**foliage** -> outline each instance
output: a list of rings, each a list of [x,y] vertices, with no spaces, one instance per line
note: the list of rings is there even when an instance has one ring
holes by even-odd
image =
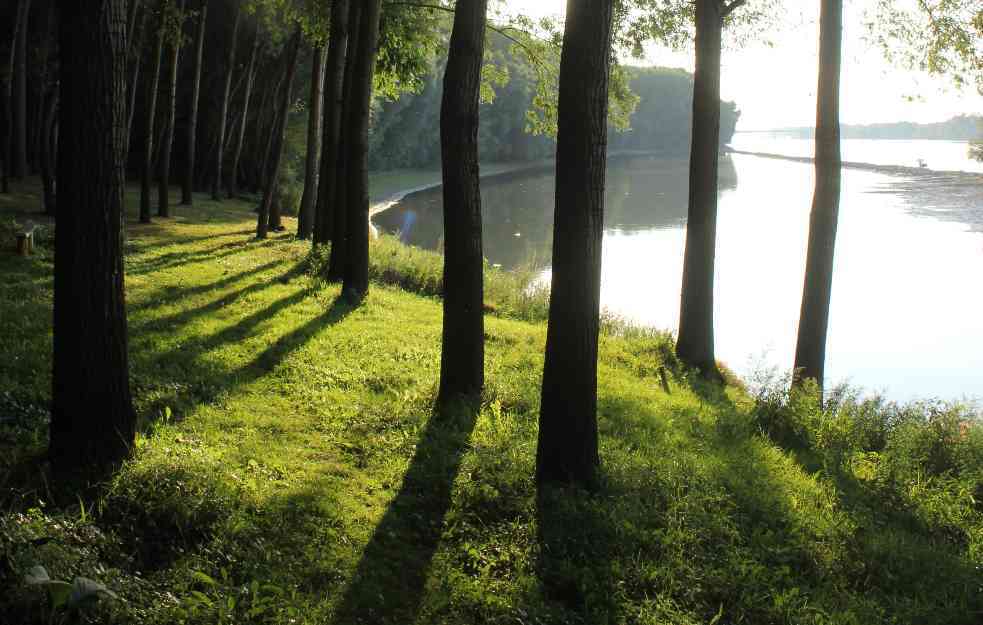
[[[978,93],[983,94],[983,9],[976,0],[919,0],[907,3],[899,3],[893,0],[878,0],[876,7],[868,16],[867,27],[875,43],[881,47],[887,58],[906,67],[949,78],[959,87],[975,87]]]
[[[179,207],[177,218],[149,226],[128,225],[126,268],[133,389],[143,425],[135,455],[117,474],[79,499],[48,480],[42,461],[50,380],[50,257],[0,257],[0,417],[0,621],[29,625],[48,621],[48,600],[23,579],[38,564],[57,579],[96,578],[121,599],[92,606],[86,621],[125,624],[438,623],[748,623],[976,625],[982,607],[979,586],[983,433],[963,407],[933,405],[893,406],[840,394],[820,407],[808,396],[792,399],[782,386],[722,389],[704,384],[677,363],[668,334],[624,326],[603,334],[600,341],[599,420],[604,479],[599,491],[536,492],[533,480],[544,325],[491,314],[486,323],[487,389],[476,411],[433,412],[441,330],[439,302],[376,282],[363,306],[353,310],[337,300],[338,287],[309,281],[308,245],[285,236],[253,241],[251,204],[197,199],[195,209]],[[383,240],[372,251],[379,268],[430,263]],[[28,206],[31,194],[14,194],[9,200]],[[401,274],[421,276],[432,270],[406,267]],[[796,435],[786,441],[776,434],[780,427]]]

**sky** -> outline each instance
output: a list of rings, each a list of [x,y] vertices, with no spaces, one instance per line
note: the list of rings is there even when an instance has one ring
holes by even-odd
[[[754,41],[741,48],[729,48],[724,50],[721,83],[722,98],[736,102],[742,113],[738,130],[753,130],[814,125],[815,119],[815,96],[818,67],[818,0],[801,0],[801,8],[789,14],[781,31],[769,34],[774,48]],[[870,0],[846,2],[844,24],[841,111],[842,124],[853,124],[901,121],[925,123],[946,120],[956,114],[983,114],[983,98],[971,88],[960,92],[945,80],[898,68],[885,61],[880,51],[865,43],[864,11]],[[508,10],[535,16],[563,16],[567,0],[505,0]],[[680,67],[693,71],[692,50],[678,52],[650,46],[644,64]]]

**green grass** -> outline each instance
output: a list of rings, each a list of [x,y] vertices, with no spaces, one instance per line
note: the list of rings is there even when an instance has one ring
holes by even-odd
[[[46,482],[43,461],[50,380],[52,255],[48,247],[30,259],[15,257],[6,238],[0,244],[0,564],[0,622],[48,622],[45,596],[22,582],[24,571],[40,563],[56,578],[91,577],[109,585],[123,600],[105,602],[68,620],[131,623],[507,623],[768,624],[979,623],[983,610],[983,433],[957,407],[894,407],[845,399],[826,411],[773,385],[754,396],[734,385],[725,391],[697,383],[675,363],[669,336],[616,324],[607,328],[600,345],[599,416],[603,480],[598,492],[556,491],[537,494],[533,480],[539,389],[545,333],[540,307],[508,293],[507,276],[492,275],[487,323],[487,390],[478,409],[433,415],[441,330],[435,257],[383,239],[372,246],[374,284],[365,303],[356,310],[338,302],[338,287],[312,280],[308,246],[286,235],[254,242],[250,204],[199,200],[195,209],[176,208],[177,217],[148,226],[128,224],[127,275],[132,385],[142,425],[133,459],[85,502]],[[0,200],[5,215],[32,202],[23,194]],[[659,380],[662,366],[668,371],[669,394]]]

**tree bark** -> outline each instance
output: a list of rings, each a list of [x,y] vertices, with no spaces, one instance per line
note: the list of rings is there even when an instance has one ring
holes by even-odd
[[[484,50],[487,0],[458,0],[444,78],[440,121],[444,219],[443,324],[439,396],[444,401],[461,396],[473,398],[479,396],[484,385],[484,357],[482,221],[478,153],[479,101]]]
[[[7,67],[7,79],[4,86],[3,105],[3,111],[4,137],[3,144],[0,148],[3,152],[3,170],[0,179],[0,192],[10,193],[9,179],[12,174],[13,148],[14,121],[13,106],[13,76],[15,69],[16,49],[22,20],[23,2],[19,2],[12,25],[11,42]]]
[[[131,77],[129,91],[129,104],[127,118],[127,130],[126,151],[129,156],[133,122],[136,105],[136,96],[138,88],[140,68],[142,64],[142,53],[147,24],[147,18],[150,11],[148,6],[140,14],[140,18],[135,27],[137,32],[128,31],[128,37],[134,37],[129,41],[130,54],[129,52]],[[135,1],[134,5],[140,4]]]
[[[274,145],[271,163],[268,169],[264,195],[260,208],[257,226],[257,239],[266,239],[271,224],[274,228],[279,229],[279,211],[271,213],[272,203],[278,180],[278,175],[282,159],[284,137],[289,117],[292,91],[297,67],[301,35],[301,30],[299,24],[295,29],[286,49],[286,73],[284,87],[278,107],[277,119],[273,129]]]
[[[232,34],[225,69],[226,74],[219,122],[218,137],[215,158],[216,171],[211,190],[213,200],[217,201],[221,199],[220,194],[222,183],[222,173],[225,141],[233,74],[234,70],[239,26],[241,19],[241,6],[236,3]]]
[[[537,457],[537,481],[541,484],[555,482],[592,485],[599,465],[597,423],[597,361],[607,127],[613,0],[568,0],[559,82],[555,209],[552,266],[552,282],[542,392]]]
[[[715,359],[713,314],[720,119],[720,87],[721,45],[723,21],[721,0],[697,0],[695,4],[695,61],[691,152],[689,174],[689,202],[682,284],[679,329],[676,351],[682,361],[698,369],[705,378],[717,381],[722,380]]]
[[[327,279],[333,282],[339,282],[344,279],[348,260],[348,251],[349,239],[347,203],[351,186],[349,175],[351,164],[348,149],[350,141],[353,98],[353,83],[361,34],[360,25],[363,12],[363,5],[357,2],[350,5],[348,28],[349,35],[348,49],[343,78],[340,132],[339,136],[336,186],[333,193],[332,230],[332,241]]]
[[[241,121],[235,146],[229,178],[228,194],[231,199],[238,195],[238,187],[239,165],[244,141],[248,118],[249,103],[253,89],[256,65],[260,40],[259,33],[257,28],[249,61]]]
[[[61,2],[60,30],[61,70],[60,90],[61,146],[58,157],[58,176],[62,197],[72,199],[58,203],[58,232],[55,255],[53,381],[49,452],[55,477],[74,480],[93,469],[101,470],[115,466],[127,456],[134,442],[135,418],[128,378],[127,327],[124,294],[123,238],[124,151],[126,123],[126,29],[125,0]]]
[[[20,22],[15,43],[15,69],[13,74],[14,94],[14,143],[11,173],[15,179],[21,179],[28,173],[27,154],[27,45],[29,21],[29,17],[32,0],[22,0]]]
[[[158,25],[158,31],[157,44],[153,59],[154,65],[153,74],[147,82],[147,100],[146,104],[147,112],[144,151],[144,160],[141,177],[141,187],[140,222],[146,224],[151,222],[151,185],[152,181],[156,111],[165,34],[163,20]],[[159,8],[162,12],[167,0],[160,0]]]
[[[841,162],[839,113],[842,28],[842,0],[821,0],[819,70],[817,97],[816,148],[815,162],[816,184],[811,214],[806,269],[794,366],[795,381],[816,380],[821,390],[824,382],[825,353],[832,288],[834,257],[841,183]]]
[[[208,0],[202,0],[200,6],[200,12],[195,44],[195,61],[193,73],[193,85],[187,136],[188,151],[185,163],[185,170],[182,185],[182,205],[191,206],[193,202],[193,193],[197,137],[197,124],[201,83],[201,73],[203,61],[203,52],[207,21],[208,7]],[[231,78],[231,70],[228,73]]]
[[[326,46],[313,49],[313,61],[308,126],[308,133],[304,189],[298,219],[298,239],[308,239],[312,237],[314,226],[314,212],[318,186],[323,114],[324,69],[327,51]]]
[[[45,103],[45,111],[42,122],[42,134],[40,142],[40,164],[42,183],[42,199],[44,214],[51,216],[56,216],[56,202],[54,169],[55,165],[53,156],[57,154],[53,138],[53,132],[58,103],[57,85],[52,92],[47,95]]]
[[[352,303],[362,302],[368,291],[369,226],[368,147],[369,122],[375,65],[378,50],[382,0],[366,0],[363,4],[359,27],[360,31],[352,82],[350,129],[349,142],[347,149],[349,159],[347,205],[347,259],[342,291],[348,301]]]
[[[340,148],[341,119],[343,107],[345,64],[349,41],[349,22],[350,4],[348,0],[335,0],[332,5],[331,30],[329,42],[325,83],[325,103],[321,163],[315,215],[314,246],[324,244],[331,240],[332,228],[332,206],[337,185]]]
[[[171,158],[176,118],[176,97],[181,45],[182,27],[178,25],[178,32],[170,33],[172,39],[171,44],[170,73],[166,95],[166,101],[167,107],[164,133],[159,165],[158,192],[158,216],[164,218],[170,217],[170,206],[169,195]],[[185,0],[178,0],[177,9],[183,24],[183,15]]]
[[[253,182],[256,189],[265,189],[267,184],[267,174],[275,143],[277,122],[279,118],[279,105],[281,89],[287,68],[280,74],[276,85],[272,92],[272,96],[269,101],[269,122],[267,132],[265,133],[266,139],[265,147],[262,154],[262,160],[255,164],[256,172]],[[259,137],[262,136],[263,124],[257,123],[258,132],[257,145],[260,141]]]

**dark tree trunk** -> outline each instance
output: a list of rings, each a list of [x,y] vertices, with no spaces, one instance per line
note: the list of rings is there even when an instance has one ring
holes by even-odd
[[[147,114],[144,150],[144,159],[141,177],[140,223],[151,223],[151,185],[152,181],[156,111],[165,34],[163,21],[158,26],[158,36],[156,48],[153,57],[153,72],[147,83],[146,109]],[[166,0],[162,0],[159,7],[163,11]]]
[[[689,204],[681,295],[679,330],[676,352],[682,361],[699,369],[705,377],[717,381],[721,379],[716,363],[714,347],[713,301],[717,208],[720,113],[720,89],[721,43],[723,19],[721,0],[697,0],[695,4],[695,60],[692,135],[689,182]]]
[[[282,231],[283,229],[281,216],[282,210],[281,197],[279,193],[279,180],[275,180],[273,184],[273,191],[270,206],[270,212],[269,216],[268,229],[275,232]]]
[[[314,212],[318,186],[323,114],[324,69],[327,51],[324,46],[313,49],[313,65],[312,69],[306,161],[304,189],[298,219],[298,239],[311,239],[314,227]]]
[[[839,121],[842,26],[842,0],[821,0],[819,71],[817,98],[816,146],[815,164],[816,176],[815,194],[811,214],[806,269],[794,366],[796,381],[814,379],[822,389],[824,381],[825,354],[832,286],[835,244],[837,228],[841,181],[840,127]]]
[[[325,86],[323,135],[319,182],[316,205],[314,236],[314,245],[324,244],[331,240],[332,228],[332,210],[338,177],[340,132],[343,106],[345,63],[349,41],[349,11],[350,5],[348,0],[335,0],[332,5],[331,28],[328,51]]]
[[[378,49],[382,0],[365,0],[359,25],[360,32],[355,57],[356,63],[353,73],[351,98],[352,106],[349,141],[347,148],[349,189],[347,195],[347,259],[342,291],[350,303],[362,302],[368,291],[369,227],[368,145],[370,110],[375,66]]]
[[[258,29],[255,35],[247,71],[247,77],[241,121],[235,146],[229,180],[229,198],[236,197],[238,193],[238,187],[239,165],[247,126],[249,105],[254,85],[256,65],[260,40]]]
[[[9,182],[13,157],[13,132],[14,128],[13,107],[13,75],[15,67],[16,45],[19,35],[23,3],[18,3],[17,9],[12,25],[9,55],[7,66],[7,79],[4,86],[3,103],[3,144],[0,148],[3,153],[2,157],[3,165],[0,180],[0,192],[10,193]]]
[[[208,0],[202,0],[195,44],[195,61],[193,73],[193,81],[192,98],[190,104],[190,113],[187,131],[187,140],[188,150],[185,162],[185,170],[182,185],[182,205],[191,206],[193,202],[193,188],[197,140],[197,133],[198,105],[200,92],[204,42],[206,30],[208,7]],[[228,73],[231,78],[231,68]]]
[[[256,165],[256,174],[254,178],[254,186],[258,189],[267,189],[267,174],[275,143],[277,122],[279,118],[279,106],[281,89],[287,68],[284,68],[273,91],[269,103],[269,122],[266,137],[266,142],[262,158]],[[262,129],[261,125],[257,124],[258,128]],[[257,137],[257,146],[260,141]],[[283,52],[285,58],[287,51]]]
[[[276,229],[280,228],[278,206],[276,212],[272,212],[272,204],[277,185],[283,150],[283,139],[289,117],[292,91],[296,72],[300,46],[301,28],[297,25],[285,51],[286,57],[286,71],[285,82],[278,108],[277,118],[273,128],[274,146],[271,161],[267,175],[267,180],[257,223],[257,239],[265,239],[271,225]]]
[[[15,43],[15,69],[13,73],[14,97],[14,144],[11,174],[16,179],[21,179],[28,173],[27,156],[27,130],[28,126],[27,113],[27,46],[29,17],[32,0],[22,0],[20,7],[19,26]]]
[[[212,199],[216,201],[221,199],[220,193],[222,184],[222,173],[225,141],[233,74],[234,70],[239,25],[241,20],[241,7],[236,3],[234,22],[228,54],[225,67],[225,82],[221,107],[218,131],[218,138],[215,157],[215,164],[216,168],[211,191]],[[246,102],[244,106],[248,106],[248,92]],[[252,65],[252,59],[250,65],[250,72]]]
[[[597,361],[607,125],[613,0],[568,0],[559,82],[555,209],[551,293],[542,392],[537,457],[537,482],[593,483],[599,462],[597,424]]]
[[[332,244],[327,279],[333,282],[342,281],[345,276],[348,259],[348,244],[349,240],[347,203],[351,186],[349,175],[351,166],[348,149],[351,132],[351,120],[353,100],[353,81],[359,52],[360,26],[363,7],[360,3],[350,4],[348,27],[349,37],[343,78],[337,170],[333,194],[332,229]]]
[[[57,86],[54,91],[48,94],[45,104],[45,112],[41,123],[42,133],[40,144],[40,165],[43,191],[42,198],[44,213],[50,216],[56,216],[56,203],[54,169],[55,165],[54,158],[56,152],[54,142],[54,128],[58,102]]]
[[[484,49],[487,0],[457,0],[444,80],[440,120],[444,218],[443,325],[439,396],[443,401],[458,396],[478,397],[484,385],[483,261],[481,204],[478,155],[479,100]]]
[[[51,70],[51,62],[54,57],[51,49],[56,45],[55,41],[57,37],[56,5],[53,1],[49,5],[45,16],[44,33],[38,48],[38,56],[31,61],[37,66],[36,81],[35,87],[37,92],[35,111],[31,121],[31,140],[29,154],[29,166],[41,172],[42,167],[43,151],[42,142],[45,130],[44,124],[46,119],[49,89],[55,88],[53,84],[49,84],[54,76]]]
[[[53,382],[49,453],[56,477],[77,479],[80,473],[114,466],[127,456],[134,442],[135,418],[128,379],[127,326],[124,295],[123,236],[124,149],[126,124],[126,73],[125,0],[61,2],[60,30],[61,74],[60,112],[62,133],[58,161],[58,177],[62,198],[72,198],[58,203],[58,232],[55,256]]]
[[[132,134],[132,128],[136,105],[136,96],[138,88],[140,68],[142,64],[143,43],[146,31],[147,18],[150,11],[149,7],[142,11],[136,26],[137,32],[128,32],[128,37],[134,37],[130,41],[130,63],[131,79],[129,85],[129,104],[127,118],[127,133],[126,150],[128,156]],[[135,6],[140,2],[134,2]]]
[[[171,41],[170,73],[165,101],[167,108],[165,120],[164,134],[162,142],[159,166],[158,191],[158,216],[164,218],[170,217],[170,203],[169,196],[171,159],[176,118],[176,97],[181,45],[181,27],[177,27],[179,32],[170,33]],[[184,0],[178,0],[177,10],[182,16],[183,21]]]

